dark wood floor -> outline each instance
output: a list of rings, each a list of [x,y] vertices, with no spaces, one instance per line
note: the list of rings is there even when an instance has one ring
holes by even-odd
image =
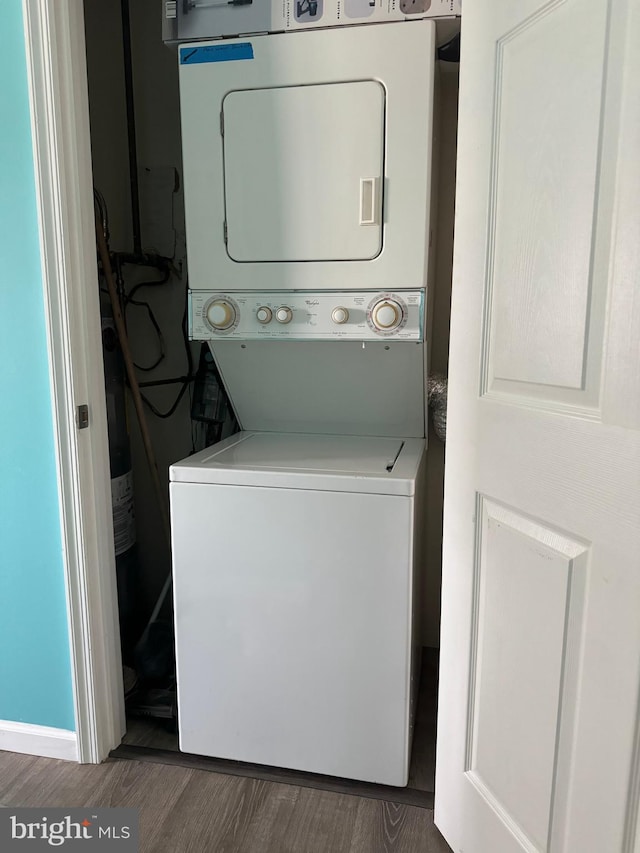
[[[427,809],[302,787],[154,763],[110,760],[99,767],[0,752],[0,806],[103,807],[115,806],[139,808],[141,853],[452,853],[433,824],[433,813]]]
[[[437,651],[433,649],[425,649],[423,654],[421,675],[408,788],[415,790],[433,793],[435,786],[435,760],[437,697],[437,682],[438,660]],[[177,735],[169,730],[164,722],[151,719],[127,718],[127,732],[123,741],[125,745],[177,752],[175,762],[179,761],[178,744]],[[247,766],[247,775],[252,775],[251,770]],[[136,757],[126,752],[126,757]],[[215,769],[212,762],[210,769]]]

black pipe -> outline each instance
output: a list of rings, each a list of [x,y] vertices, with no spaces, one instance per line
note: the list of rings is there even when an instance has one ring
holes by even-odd
[[[118,252],[118,258],[120,263],[129,265],[153,267],[161,271],[165,271],[172,260],[153,253],[140,253]]]
[[[133,241],[134,255],[142,255],[139,193],[135,117],[131,40],[131,32],[129,8],[129,0],[121,0],[125,88],[129,158]]]
[[[182,384],[193,381],[197,378],[194,376],[182,376],[161,380],[156,380],[138,383],[140,388],[154,387],[167,385]]]

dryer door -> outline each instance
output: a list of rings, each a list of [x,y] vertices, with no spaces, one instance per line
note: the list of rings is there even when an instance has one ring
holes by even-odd
[[[370,80],[335,84],[242,90],[227,94],[223,102],[224,181],[228,256],[236,262],[368,260],[377,256],[382,248],[382,193],[385,91],[379,82]]]

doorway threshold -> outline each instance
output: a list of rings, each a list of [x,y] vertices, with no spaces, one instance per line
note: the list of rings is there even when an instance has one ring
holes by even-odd
[[[123,744],[110,753],[110,760],[132,760],[177,766],[228,775],[250,778],[277,783],[297,786],[379,800],[426,809],[433,809],[434,793],[409,787],[402,788],[310,773],[228,760],[212,758],[165,749],[127,744]]]

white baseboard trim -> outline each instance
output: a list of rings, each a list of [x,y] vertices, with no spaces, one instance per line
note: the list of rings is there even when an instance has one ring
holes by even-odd
[[[76,733],[71,731],[51,727],[0,720],[0,750],[78,762],[78,742]]]

